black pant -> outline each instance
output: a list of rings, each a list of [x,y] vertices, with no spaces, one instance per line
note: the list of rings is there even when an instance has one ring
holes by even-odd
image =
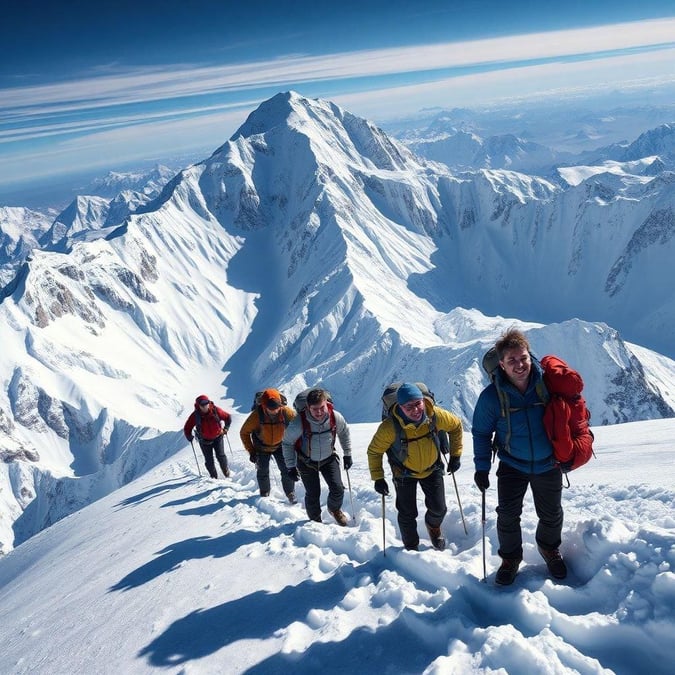
[[[256,453],[256,466],[257,470],[256,475],[259,488],[261,494],[270,492],[270,476],[269,467],[271,458],[273,457],[277,465],[281,475],[282,488],[287,496],[294,492],[294,482],[287,474],[287,468],[280,445],[274,452],[267,452],[259,448]]]
[[[562,487],[562,473],[558,468],[539,474],[530,474],[519,471],[500,461],[497,473],[498,483],[497,531],[499,542],[499,555],[503,558],[522,559],[523,551],[522,547],[521,516],[524,498],[528,485],[531,489],[538,522],[535,538],[536,542],[541,548],[549,550],[557,549],[561,543],[561,534],[563,522],[563,510],[561,505]]]
[[[327,501],[327,507],[329,511],[333,512],[341,509],[344,497],[344,486],[341,479],[341,469],[338,455],[333,455],[331,458],[317,466],[317,463],[305,460],[299,455],[298,460],[298,470],[305,489],[305,506],[308,517],[313,520],[320,520],[321,514],[320,498],[321,494],[321,486],[319,474],[321,474],[328,486],[329,491]]]
[[[431,527],[440,527],[447,510],[444,486],[444,473],[442,468],[437,466],[429,476],[420,479],[410,476],[403,476],[395,477],[393,482],[396,490],[396,506],[398,513],[398,522],[404,547],[416,547],[419,543],[419,535],[417,529],[417,486],[419,482],[425,497],[426,512],[425,517],[425,523]]]
[[[214,454],[224,475],[227,471],[228,465],[224,450],[224,445],[223,436],[220,436],[215,439],[208,440],[206,439],[199,439],[199,444],[205,459],[205,465],[209,475],[213,478],[217,478],[217,472],[215,467]]]

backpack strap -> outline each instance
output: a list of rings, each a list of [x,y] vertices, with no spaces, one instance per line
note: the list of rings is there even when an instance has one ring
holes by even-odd
[[[255,407],[257,408],[259,425],[274,425],[283,423],[286,428],[292,419],[288,415],[284,405],[281,410],[282,417],[275,420],[269,420],[265,418],[265,415],[261,404]]]
[[[307,458],[311,456],[311,437],[316,434],[332,433],[332,437],[331,446],[334,451],[335,447],[335,442],[337,434],[337,428],[333,405],[327,402],[330,425],[328,429],[318,432],[312,432],[311,425],[306,416],[306,409],[301,410],[299,414],[301,419],[303,433],[302,434],[301,441],[306,441],[308,452],[301,454],[306,454]],[[301,452],[300,448],[296,448],[297,450]],[[302,442],[299,447],[302,447]]]
[[[387,452],[390,463],[396,464],[402,471],[410,473],[410,471],[403,465],[408,455],[408,438],[396,415],[391,414],[391,419],[394,426],[396,437],[394,442]],[[449,438],[447,432],[438,430],[436,424],[436,416],[435,413],[428,417],[429,429],[428,433],[415,439],[416,442],[430,436],[437,449],[440,458],[442,454],[448,455],[449,451]]]
[[[507,430],[504,442],[502,446],[505,451],[510,454],[510,442],[512,430],[511,423],[511,413],[516,412],[530,408],[541,406],[546,407],[550,397],[544,383],[541,379],[536,383],[535,388],[539,401],[530,405],[518,407],[510,406],[508,393],[500,387],[498,377],[494,377],[494,384],[499,398],[500,406],[500,416],[506,419]],[[495,440],[493,443],[493,462],[499,448]]]
[[[209,407],[207,413],[204,415],[202,415],[199,409],[195,409],[195,430],[197,438],[200,439],[202,438],[202,421],[206,416],[212,415],[215,419],[218,425],[220,424],[220,419],[217,414],[215,406],[212,401],[209,401]]]

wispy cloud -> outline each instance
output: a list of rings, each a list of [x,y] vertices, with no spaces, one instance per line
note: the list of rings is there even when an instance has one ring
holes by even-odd
[[[250,110],[273,91],[296,88],[307,95],[329,97],[358,114],[378,120],[432,106],[472,105],[533,95],[577,93],[675,80],[675,17],[656,21],[645,21],[565,31],[521,35],[473,41],[318,55],[287,55],[278,59],[216,66],[183,63],[153,68],[117,71],[112,67],[89,77],[66,82],[0,90],[0,157],[12,178],[53,172],[55,163],[79,167],[100,166],[106,154],[126,161],[143,156],[157,156],[167,144],[182,148],[215,147],[231,135]]]
[[[11,121],[37,115],[72,113],[80,110],[141,103],[247,90],[253,88],[325,81],[438,71],[491,65],[502,69],[510,64],[523,65],[549,59],[592,59],[609,52],[635,51],[675,46],[675,18],[565,31],[530,34],[483,40],[311,56],[289,56],[272,60],[222,66],[202,67],[185,64],[142,69],[47,85],[6,89],[2,91],[3,105],[0,120]]]

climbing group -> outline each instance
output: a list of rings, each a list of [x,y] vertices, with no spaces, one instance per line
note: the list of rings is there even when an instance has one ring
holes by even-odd
[[[592,452],[592,434],[588,422],[590,415],[581,396],[582,378],[558,357],[546,356],[541,363],[533,356],[525,334],[513,328],[500,337],[482,361],[491,381],[476,401],[472,424],[475,472],[473,480],[482,493],[484,522],[485,492],[490,486],[489,474],[492,463],[497,460],[497,531],[501,563],[494,580],[500,586],[513,583],[523,558],[520,518],[528,485],[532,493],[538,522],[535,535],[536,544],[553,578],[564,579],[568,571],[560,553],[563,512],[561,501],[563,476],[589,459]],[[423,382],[396,382],[384,388],[381,420],[367,448],[367,463],[375,491],[381,495],[383,504],[390,491],[382,461],[386,454],[393,482],[398,525],[405,550],[419,551],[417,491],[418,484],[424,497],[424,522],[432,547],[441,551],[447,548],[441,525],[447,512],[444,477],[460,470],[464,431],[459,416],[437,405],[434,395]],[[240,440],[255,468],[260,497],[270,496],[270,462],[274,459],[286,497],[291,504],[297,503],[295,487],[300,480],[304,488],[304,505],[308,520],[322,522],[321,479],[327,484],[327,511],[341,527],[349,523],[343,508],[345,492],[341,471],[344,467],[351,493],[349,474],[352,463],[351,433],[343,415],[334,408],[330,392],[318,386],[298,393],[291,406],[279,389],[269,388],[256,392],[251,410],[240,429]],[[185,437],[192,443],[194,430],[210,477],[217,478],[216,459],[225,478],[231,475],[222,442],[231,425],[231,415],[200,394],[184,426]],[[336,440],[342,449],[342,457],[337,453]]]

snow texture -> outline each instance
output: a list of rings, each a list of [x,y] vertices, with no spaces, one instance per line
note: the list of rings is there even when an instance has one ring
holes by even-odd
[[[231,479],[200,477],[190,446],[128,485],[48,528],[0,559],[0,672],[10,675],[68,673],[329,673],[468,673],[668,675],[675,659],[675,520],[673,516],[675,473],[675,420],[658,420],[597,428],[596,458],[570,475],[571,487],[563,492],[565,519],[561,551],[571,571],[564,583],[551,580],[534,544],[535,516],[529,493],[523,514],[524,564],[512,587],[496,587],[495,476],[487,495],[485,534],[487,580],[483,582],[481,497],[474,485],[469,434],[457,480],[467,531],[465,535],[452,480],[445,480],[449,511],[442,528],[449,547],[442,553],[431,548],[420,515],[420,552],[403,550],[391,497],[387,498],[383,523],[380,497],[374,491],[367,472],[365,449],[377,425],[353,424],[354,467],[350,470],[351,500],[346,493],[344,507],[352,522],[340,528],[324,510],[322,524],[306,521],[299,483],[297,505],[287,504],[277,474],[269,498],[259,498],[253,469],[236,435],[243,418],[237,415],[230,435]]]

